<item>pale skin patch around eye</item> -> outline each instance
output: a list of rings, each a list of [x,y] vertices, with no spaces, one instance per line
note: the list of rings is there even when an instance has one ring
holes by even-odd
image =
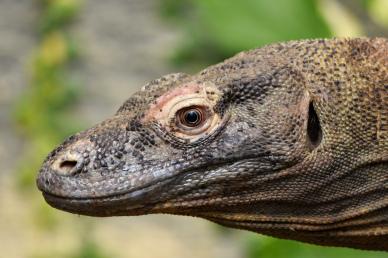
[[[159,97],[154,104],[151,105],[149,110],[145,115],[142,122],[146,123],[147,122],[156,121],[171,133],[180,138],[191,141],[194,141],[212,133],[221,125],[222,121],[218,114],[214,112],[214,108],[221,94],[214,84],[207,82],[203,83],[191,82],[173,89]],[[183,110],[191,109],[190,107],[202,109],[204,116],[204,121],[197,126],[191,128],[179,126],[180,122],[179,113]]]

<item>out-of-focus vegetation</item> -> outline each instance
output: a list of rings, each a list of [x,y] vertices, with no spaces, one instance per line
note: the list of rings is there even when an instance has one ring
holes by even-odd
[[[81,6],[81,1],[73,0],[41,0],[39,4],[41,8],[40,22],[37,26],[37,34],[39,38],[39,43],[32,56],[28,65],[30,73],[30,79],[28,87],[17,103],[15,109],[15,116],[18,127],[25,137],[27,142],[23,160],[21,160],[17,181],[20,188],[25,192],[35,188],[35,180],[36,174],[44,158],[54,145],[59,143],[67,136],[81,129],[80,123],[71,118],[71,111],[79,96],[80,86],[71,75],[70,68],[75,62],[78,56],[77,46],[68,28],[78,13]],[[79,250],[69,250],[68,254],[63,255],[55,253],[40,254],[36,257],[94,258],[102,258],[106,257],[89,234],[92,224],[81,223],[80,234],[79,238],[81,243]],[[32,212],[41,230],[53,230],[59,221],[52,209],[40,199],[36,204],[36,209]]]
[[[41,164],[43,158],[52,148],[53,144],[58,143],[67,135],[75,131],[79,128],[78,123],[69,117],[69,112],[77,99],[79,88],[69,73],[68,69],[77,57],[77,49],[74,41],[68,32],[67,28],[76,14],[79,8],[79,2],[70,0],[47,0],[41,2],[42,15],[37,30],[40,42],[29,63],[30,79],[29,85],[17,103],[15,110],[15,116],[20,130],[28,140],[28,149],[26,147],[25,160],[20,162],[21,166],[19,175],[19,182],[23,190],[34,186],[36,172]]]
[[[184,66],[195,71],[207,65],[218,62],[240,51],[259,47],[273,42],[311,38],[325,38],[335,36],[361,36],[363,31],[368,32],[368,28],[374,31],[366,35],[373,35],[383,30],[378,25],[387,26],[388,12],[387,1],[383,0],[295,0],[291,1],[285,0],[253,0],[231,1],[209,0],[163,0],[160,5],[162,15],[172,24],[180,28],[183,32],[183,38],[172,59],[175,65]],[[378,24],[371,24],[374,20]]]
[[[296,258],[386,258],[387,254],[384,252],[375,252],[355,250],[356,249],[326,247],[304,244],[298,242],[287,240],[281,240],[269,237],[260,236],[253,234],[247,239],[246,250],[246,258]]]
[[[367,7],[370,11],[371,15],[371,19],[375,20],[374,21],[382,26],[388,27],[388,1],[384,0],[373,0],[371,1],[367,1],[366,4],[367,4],[366,9]]]
[[[274,42],[306,38],[328,37],[332,36],[330,29],[319,12],[316,1],[308,0],[280,0],[276,1],[266,0],[225,1],[213,0],[164,0],[161,6],[163,15],[175,24],[179,24],[185,32],[183,41],[174,58],[175,63],[189,65],[195,64],[201,67],[208,64],[220,61],[238,52]]]
[[[240,51],[257,47],[274,42],[298,39],[362,34],[373,29],[378,32],[388,25],[388,0],[346,0],[342,1],[330,0],[244,0],[237,1],[216,0],[160,0],[160,11],[169,23],[181,28],[183,38],[172,59],[173,63],[189,70],[196,71],[210,64],[218,62]],[[80,95],[81,87],[72,76],[71,69],[79,57],[77,44],[69,29],[78,15],[83,2],[76,0],[36,0],[41,8],[40,21],[37,25],[36,32],[39,43],[28,63],[30,78],[28,87],[15,106],[15,116],[19,131],[23,134],[27,141],[23,159],[21,160],[17,180],[18,184],[27,196],[30,190],[35,188],[36,172],[47,153],[67,136],[81,128],[80,122],[73,119],[71,113]],[[372,258],[387,257],[382,253],[375,253],[339,248],[326,248],[270,238],[251,234],[246,241],[246,258],[258,258],[285,257],[289,258],[332,257]],[[79,230],[80,235],[75,237],[82,243],[78,250],[70,250],[65,254],[47,253],[32,257],[99,258],[109,257],[93,239],[91,232],[93,224],[83,224]],[[35,217],[41,230],[53,230],[60,221],[51,209],[40,198],[36,203]],[[350,27],[355,28],[356,33],[350,33]]]
[[[344,5],[340,5],[342,1],[324,0],[319,1],[311,0],[255,0],[233,1],[205,0],[162,0],[161,10],[164,17],[173,24],[178,24],[184,35],[183,40],[172,58],[173,63],[181,67],[186,66],[188,70],[198,70],[210,64],[218,62],[241,51],[262,46],[273,42],[311,38],[325,38],[335,36],[348,36],[361,35],[362,31],[368,30],[369,22],[374,21],[382,26],[388,26],[388,1],[382,0],[363,0],[345,1]],[[331,257],[352,258],[372,258],[386,257],[386,253],[360,251],[344,248],[334,248],[309,245],[286,240],[281,240],[252,234],[246,242],[246,258],[275,258],[279,257],[296,258],[310,257],[321,258]],[[357,10],[357,15],[353,13]]]

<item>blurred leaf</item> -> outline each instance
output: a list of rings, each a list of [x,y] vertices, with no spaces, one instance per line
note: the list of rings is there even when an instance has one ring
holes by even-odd
[[[295,1],[283,0],[274,1],[268,0],[253,0],[233,1],[209,0],[185,1],[191,6],[190,15],[187,15],[188,9],[177,3],[173,4],[174,0],[164,0],[173,8],[168,9],[171,16],[180,17],[187,33],[183,45],[174,60],[178,63],[182,61],[185,62],[195,62],[210,63],[217,62],[242,50],[254,48],[270,43],[295,39],[325,37],[329,37],[332,35],[327,25],[318,12],[316,1],[312,0],[293,0]],[[174,14],[174,12],[184,12],[185,16]]]
[[[68,257],[71,258],[111,258],[115,257],[112,254],[108,255],[102,250],[100,246],[97,245],[92,236],[93,227],[93,223],[86,221],[79,226],[81,226],[78,231],[80,236],[81,245],[79,249],[73,254]]]
[[[360,20],[347,8],[338,1],[336,0],[320,0],[319,3],[320,11],[325,18],[326,21],[330,26],[334,35],[337,37],[359,37],[364,35],[364,29]]]
[[[161,13],[165,18],[169,19],[173,22],[177,22],[177,20],[187,19],[190,14],[192,13],[191,10],[193,7],[190,0],[179,0],[181,1],[173,0],[162,0],[159,7]]]
[[[373,20],[377,23],[388,28],[388,1],[386,0],[370,0],[368,3],[368,7],[371,15],[370,15]]]
[[[48,0],[50,1],[45,1],[47,5],[44,15],[42,16],[41,27],[41,31],[46,32],[52,30],[55,28],[67,25],[73,18],[79,10],[82,1],[78,0]]]
[[[80,250],[74,255],[69,256],[69,258],[113,258],[113,256],[104,254],[102,250],[93,242],[91,240],[87,240],[83,242],[83,243]]]
[[[347,248],[323,247],[314,245],[304,244],[295,241],[275,239],[275,238],[259,236],[253,234],[248,237],[246,258],[277,258],[281,257],[294,258],[332,258],[336,257],[345,258],[386,258],[387,256],[386,252],[364,251]]]
[[[66,41],[62,33],[58,32],[57,30],[46,35],[42,41],[39,55],[41,60],[44,64],[48,66],[61,65],[67,61],[68,53]]]
[[[304,0],[293,0],[295,1],[283,0],[274,1],[266,0],[246,0],[243,2],[211,0],[198,0],[200,11],[199,21],[203,22],[209,34],[213,37],[217,44],[225,48],[226,51],[234,52],[255,47],[265,44],[278,41],[305,38],[330,36],[330,33],[326,25],[319,16],[314,1]]]

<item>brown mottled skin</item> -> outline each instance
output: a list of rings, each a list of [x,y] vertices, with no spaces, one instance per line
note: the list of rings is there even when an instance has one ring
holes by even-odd
[[[70,137],[47,157],[39,173],[37,183],[47,202],[54,207],[74,213],[96,216],[140,215],[154,213],[167,213],[201,217],[229,227],[244,229],[278,237],[323,245],[388,251],[388,40],[383,38],[360,38],[356,39],[307,40],[276,44],[241,53],[219,64],[210,67],[195,75],[171,74],[149,83],[125,102],[115,115],[90,129]]]

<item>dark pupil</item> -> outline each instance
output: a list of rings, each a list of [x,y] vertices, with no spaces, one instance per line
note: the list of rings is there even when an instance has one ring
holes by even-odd
[[[191,111],[187,111],[185,115],[185,120],[188,124],[192,125],[196,125],[199,122],[200,116],[199,112],[195,110],[189,110]]]

